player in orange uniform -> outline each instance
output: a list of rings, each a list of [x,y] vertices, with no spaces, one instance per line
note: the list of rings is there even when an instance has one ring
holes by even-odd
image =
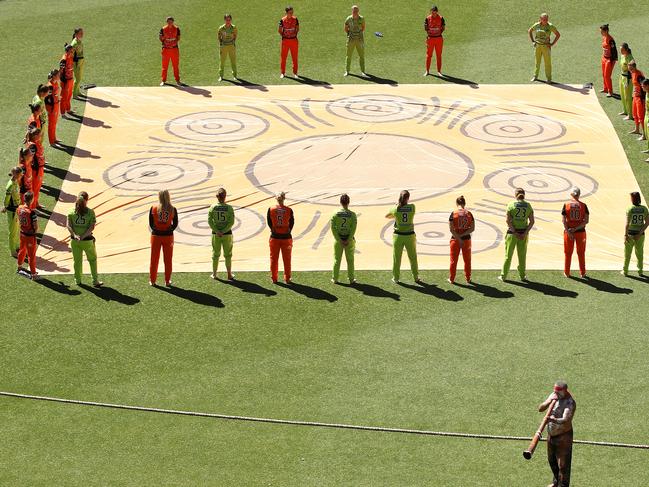
[[[292,241],[291,231],[294,225],[294,216],[291,208],[284,205],[285,197],[285,193],[281,192],[276,195],[277,206],[268,209],[267,216],[267,222],[271,232],[271,236],[269,241],[270,251],[270,266],[271,276],[273,283],[277,283],[278,279],[278,260],[280,251],[281,251],[284,268],[284,279],[287,284],[291,284],[291,263]]]
[[[645,95],[642,89],[642,83],[645,78],[643,73],[638,69],[635,60],[629,63],[628,67],[631,74],[631,78],[633,87],[632,99],[633,119],[635,123],[635,130],[631,131],[630,134],[639,134],[640,136],[637,140],[645,140],[644,127],[645,105]]]
[[[159,200],[159,204],[151,207],[149,213],[149,226],[151,233],[150,279],[149,283],[152,287],[156,285],[160,252],[162,248],[164,258],[165,274],[165,286],[171,287],[172,262],[173,254],[174,237],[173,233],[178,225],[178,214],[176,208],[171,205],[170,195],[168,190],[163,190],[158,193]]]
[[[27,192],[24,197],[25,202],[15,210],[20,228],[20,247],[17,259],[17,273],[24,273],[22,265],[28,256],[31,276],[32,280],[38,279],[38,275],[36,271],[36,253],[37,247],[36,234],[38,230],[38,222],[36,213],[32,206],[33,196],[32,192]]]
[[[179,70],[179,49],[178,45],[181,33],[179,28],[174,23],[174,18],[170,16],[166,18],[166,24],[160,30],[159,35],[159,39],[162,44],[162,69],[160,86],[164,86],[166,82],[169,63],[171,60],[175,79],[177,84],[181,85]]]
[[[609,33],[609,24],[605,24],[600,27],[600,32],[602,36],[602,45],[603,53],[601,62],[603,79],[603,86],[602,93],[607,93],[607,97],[613,97],[613,89],[612,74],[614,66],[618,58],[618,53],[615,41]]]
[[[60,78],[60,73],[58,69],[53,69],[48,75],[48,84],[50,91],[44,101],[48,116],[48,138],[50,146],[54,146],[59,143],[58,139],[56,137],[56,131],[57,123],[60,111],[60,88],[59,84]]]
[[[32,184],[31,189],[34,196],[33,204],[35,208],[40,208],[39,203],[39,196],[43,181],[45,164],[44,151],[42,140],[43,135],[40,115],[44,105],[36,105],[32,104],[30,107],[32,114],[28,120],[28,132],[25,141],[26,144],[34,143],[36,151],[32,165]]]
[[[460,252],[461,250],[464,263],[464,272],[467,283],[471,283],[471,235],[475,228],[475,222],[472,213],[465,209],[466,202],[464,196],[460,196],[456,200],[457,209],[450,214],[449,221],[449,228],[451,233],[450,248],[450,273],[447,281],[452,284],[455,282],[456,271]]]
[[[32,176],[33,172],[32,168],[36,147],[34,143],[30,143],[24,148],[19,151],[19,157],[18,166],[21,167],[23,176],[21,180],[20,191],[21,204],[25,204],[25,194],[31,190],[32,182]]]
[[[62,57],[59,64],[60,69],[61,89],[61,95],[60,110],[61,116],[65,116],[68,111],[72,113],[71,106],[71,101],[74,85],[74,48],[69,44],[65,44],[65,53]]]
[[[293,14],[293,9],[290,5],[285,8],[286,15],[279,21],[278,33],[282,36],[281,49],[280,78],[284,78],[287,58],[290,50],[293,66],[293,72],[294,78],[298,78],[298,49],[299,45],[297,36],[299,32],[299,21]]]
[[[445,29],[445,19],[439,15],[437,6],[432,6],[430,15],[425,18],[424,25],[424,29],[427,34],[426,70],[423,76],[428,76],[430,73],[430,69],[433,51],[435,51],[437,71],[437,76],[443,76],[441,72],[442,64],[443,36],[442,36]]]
[[[586,274],[585,258],[586,238],[586,233],[585,228],[589,221],[589,211],[587,205],[579,200],[580,194],[580,188],[574,187],[571,191],[571,201],[565,203],[562,209],[562,217],[564,228],[564,252],[565,256],[564,267],[564,277],[570,277],[570,269],[573,249],[576,245],[580,271],[580,275],[583,279]]]

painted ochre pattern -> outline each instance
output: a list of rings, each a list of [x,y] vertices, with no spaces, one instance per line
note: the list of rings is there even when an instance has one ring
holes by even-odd
[[[572,186],[579,186],[591,213],[587,257],[590,269],[614,269],[620,266],[624,217],[629,192],[638,188],[615,132],[592,91],[571,87],[528,85],[489,86],[425,85],[377,86],[368,85],[289,86],[196,88],[93,88],[86,110],[86,119],[103,123],[83,124],[68,176],[38,252],[44,272],[71,272],[71,258],[64,217],[70,209],[75,193],[88,190],[99,220],[95,231],[101,273],[148,271],[148,210],[160,189],[169,189],[180,216],[174,252],[175,271],[210,272],[211,250],[207,212],[218,186],[225,186],[236,213],[234,263],[236,270],[266,270],[268,266],[268,233],[264,218],[275,192],[284,190],[297,218],[294,233],[294,270],[329,270],[332,259],[332,241],[328,221],[341,192],[348,192],[359,216],[356,263],[358,269],[388,269],[391,265],[391,224],[384,217],[402,189],[409,189],[418,210],[416,222],[420,268],[448,268],[448,214],[453,210],[455,197],[463,193],[476,219],[473,268],[498,269],[503,259],[504,209],[516,186],[525,188],[536,213],[537,224],[530,237],[528,264],[530,268],[563,269],[561,206]]]

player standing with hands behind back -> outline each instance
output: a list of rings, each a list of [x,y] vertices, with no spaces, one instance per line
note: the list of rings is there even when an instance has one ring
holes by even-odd
[[[281,45],[280,78],[284,78],[285,75],[286,63],[289,51],[291,55],[293,67],[293,74],[294,78],[298,78],[298,50],[299,46],[297,37],[300,28],[298,19],[293,14],[293,9],[290,5],[285,8],[286,14],[279,22],[278,32],[282,38]]]
[[[217,279],[217,272],[221,251],[223,251],[227,273],[228,280],[234,280],[231,268],[233,245],[233,241],[232,228],[235,222],[234,212],[233,207],[225,203],[227,194],[225,189],[221,187],[217,191],[216,195],[219,202],[211,206],[208,215],[208,222],[212,232],[212,264],[213,272],[211,276],[212,279]]]
[[[529,232],[534,225],[535,221],[532,206],[525,199],[525,190],[518,187],[515,191],[515,200],[509,203],[506,212],[507,233],[505,239],[505,246],[506,256],[501,273],[498,278],[502,281],[506,281],[511,264],[514,251],[517,250],[518,260],[518,270],[521,280],[526,281],[526,256]]]
[[[267,216],[267,222],[271,232],[271,236],[269,241],[270,251],[270,264],[271,278],[273,283],[277,283],[278,279],[278,264],[279,254],[281,250],[284,267],[284,279],[287,284],[291,284],[291,267],[292,245],[292,237],[291,232],[294,225],[294,219],[293,210],[284,204],[285,200],[285,193],[281,192],[276,195],[277,206],[268,209]]]
[[[355,241],[354,237],[357,225],[357,217],[355,212],[349,210],[350,197],[346,194],[342,194],[340,198],[340,203],[342,208],[332,215],[330,222],[331,230],[335,240],[334,245],[334,261],[333,274],[331,282],[338,283],[341,261],[344,251],[347,264],[347,271],[350,284],[354,284],[356,281],[354,277],[354,263]]]
[[[587,205],[580,201],[580,188],[574,187],[570,194],[572,198],[569,202],[565,203],[562,209],[562,219],[564,227],[564,276],[569,278],[573,250],[576,244],[581,279],[586,275],[585,257],[586,239],[586,232],[585,228],[589,221],[589,211]]]
[[[171,203],[171,198],[168,190],[163,190],[158,192],[159,204],[151,207],[149,213],[149,227],[151,234],[150,278],[149,283],[152,286],[156,286],[160,253],[161,249],[163,251],[165,283],[165,287],[171,287],[172,262],[173,258],[174,232],[178,225],[178,214],[176,209]]]
[[[547,13],[542,13],[538,22],[532,25],[528,30],[529,37],[535,49],[535,69],[534,76],[531,81],[538,81],[541,59],[543,57],[546,77],[548,83],[552,84],[552,73],[551,48],[556,44],[561,35],[554,25],[549,22],[549,18]],[[551,40],[551,33],[555,34],[554,40]]]
[[[87,206],[89,196],[87,192],[83,191],[79,193],[73,210],[69,212],[67,220],[67,228],[70,234],[71,239],[70,244],[73,256],[73,262],[75,281],[77,285],[81,285],[83,253],[85,253],[90,267],[94,287],[98,288],[102,286],[103,282],[98,279],[97,266],[97,255],[95,245],[95,239],[92,233],[95,227],[96,219],[94,211]]]
[[[460,252],[461,250],[464,262],[464,271],[467,284],[471,282],[471,235],[475,229],[475,222],[472,213],[465,209],[466,202],[464,196],[460,196],[456,200],[457,209],[450,214],[449,221],[449,228],[452,236],[450,242],[450,271],[448,281],[451,285],[455,282],[456,271]]]
[[[424,76],[430,75],[430,69],[433,51],[435,51],[437,72],[438,76],[443,77],[441,71],[442,65],[443,33],[445,30],[445,19],[439,15],[437,6],[432,6],[430,15],[425,18],[424,25],[424,29],[427,34],[426,70]]]
[[[400,194],[397,206],[391,209],[385,218],[394,219],[393,248],[393,276],[392,281],[397,284],[399,283],[402,254],[405,246],[408,257],[414,281],[419,284],[423,282],[419,279],[418,270],[418,265],[416,247],[416,237],[414,229],[414,218],[416,210],[415,205],[409,203],[410,194],[408,190],[403,190]]]
[[[643,253],[645,237],[645,232],[649,225],[649,211],[647,207],[641,204],[641,196],[639,192],[631,192],[631,198],[632,206],[628,208],[626,215],[626,219],[624,249],[624,265],[621,273],[626,277],[628,275],[628,271],[631,255],[634,250],[636,255],[638,274],[643,276]]]

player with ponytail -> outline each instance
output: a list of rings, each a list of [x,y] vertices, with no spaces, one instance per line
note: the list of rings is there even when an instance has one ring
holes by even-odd
[[[67,219],[67,228],[70,234],[70,244],[73,256],[75,281],[77,285],[81,285],[83,254],[85,254],[89,264],[94,287],[99,288],[104,284],[99,280],[97,270],[97,255],[95,245],[95,239],[92,233],[96,224],[96,219],[94,211],[87,206],[89,196],[87,192],[83,191],[79,193],[73,210],[69,212]]]
[[[416,283],[421,283],[418,272],[418,265],[416,247],[416,237],[414,229],[414,218],[416,210],[414,204],[409,203],[410,193],[406,190],[402,190],[396,207],[392,208],[386,216],[389,219],[394,219],[393,248],[393,282],[399,283],[401,262],[403,250],[406,249],[413,277]]]

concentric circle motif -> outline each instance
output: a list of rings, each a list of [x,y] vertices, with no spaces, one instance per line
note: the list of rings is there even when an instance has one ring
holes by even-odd
[[[512,197],[515,189],[521,186],[526,192],[526,199],[533,202],[558,202],[565,201],[571,188],[575,186],[580,187],[582,197],[590,196],[598,190],[598,182],[586,174],[571,169],[546,166],[524,166],[522,167],[512,167],[490,173],[484,179],[483,184],[487,189],[503,196]]]
[[[179,216],[179,224],[175,233],[175,243],[179,243],[192,246],[211,247],[211,237],[212,233],[208,223],[207,214],[209,209],[199,209],[202,205],[193,205],[182,208],[178,208]],[[247,240],[254,237],[265,230],[265,220],[260,214],[249,208],[233,207],[235,211],[235,224],[232,229],[234,242],[239,242]]]
[[[461,132],[468,137],[485,142],[509,145],[542,143],[557,139],[566,134],[566,127],[558,121],[543,116],[517,113],[502,113],[481,116],[465,122],[461,128]]]
[[[238,111],[207,111],[184,115],[168,121],[165,126],[165,130],[173,136],[192,141],[216,143],[246,140],[259,136],[268,130],[269,122],[260,116]]]
[[[396,199],[400,189],[407,188],[411,194],[411,202],[444,194],[467,183],[474,173],[474,166],[470,158],[457,150],[435,141],[410,136],[375,133],[348,133],[305,137],[277,145],[257,155],[246,168],[246,175],[254,186],[270,195],[285,190],[290,200],[325,205],[338,205],[337,197],[344,189],[351,197],[354,206],[389,205]]]
[[[449,218],[451,211],[447,212],[420,212],[415,217],[415,229],[417,237],[417,251],[418,255],[449,256],[449,243],[451,236],[449,229]],[[494,249],[501,243],[503,235],[499,228],[490,223],[475,219],[475,231],[472,235],[472,254],[481,253]],[[381,238],[388,246],[392,246],[393,222],[389,222],[382,228]]]
[[[130,191],[148,191],[164,189],[173,190],[188,188],[208,181],[212,174],[213,170],[211,165],[201,160],[183,157],[147,157],[127,160],[114,165],[104,171],[103,178],[106,184],[119,190]]]
[[[343,118],[361,122],[375,123],[378,122],[398,122],[412,119],[423,115],[426,111],[426,101],[394,95],[373,95],[368,94],[347,97],[330,102],[326,107],[327,111],[333,115]]]

